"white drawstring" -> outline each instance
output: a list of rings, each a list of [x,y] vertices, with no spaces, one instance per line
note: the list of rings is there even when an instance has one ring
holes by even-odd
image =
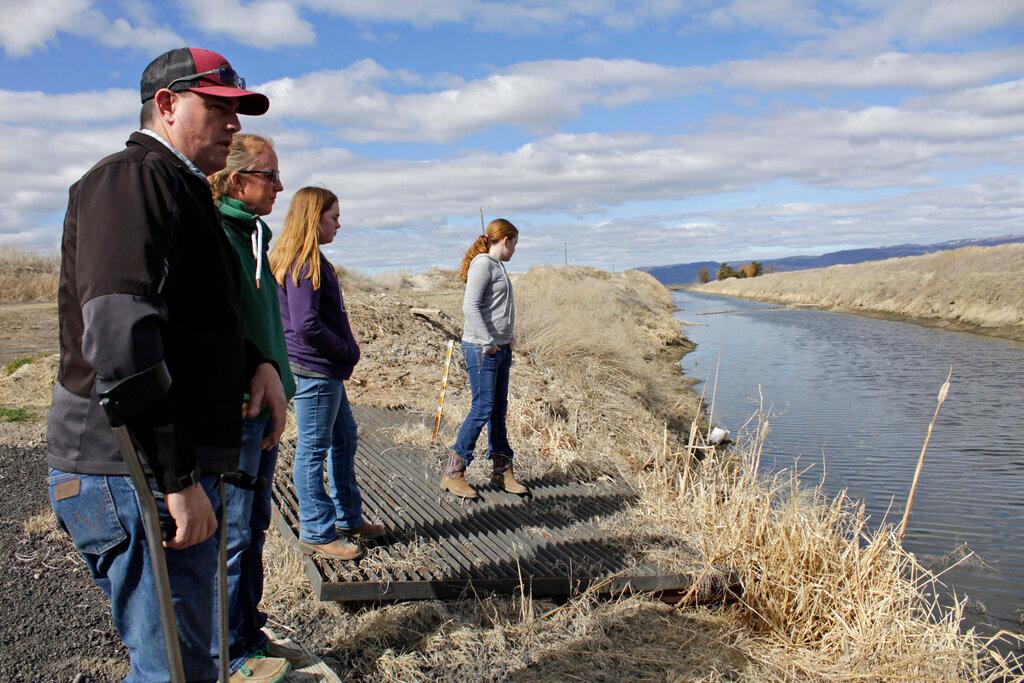
[[[263,239],[264,239],[263,232],[259,219],[257,219],[255,229],[251,235],[251,241],[253,256],[256,262],[255,281],[256,288],[260,289],[261,285],[262,265]]]

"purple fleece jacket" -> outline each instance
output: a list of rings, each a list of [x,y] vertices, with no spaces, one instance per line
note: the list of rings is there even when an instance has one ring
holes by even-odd
[[[285,278],[285,284],[278,288],[281,315],[289,361],[302,367],[339,380],[348,379],[360,357],[360,349],[352,333],[340,288],[333,266],[321,252],[320,259],[320,288],[314,291],[309,277],[300,274],[297,286],[290,275]]]

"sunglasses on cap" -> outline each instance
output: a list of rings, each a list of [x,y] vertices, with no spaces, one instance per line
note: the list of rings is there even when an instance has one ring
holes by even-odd
[[[179,78],[173,80],[164,87],[169,89],[178,82],[190,81],[204,77],[216,74],[221,84],[245,90],[245,79],[239,75],[233,68],[228,65],[224,65],[217,68]]]

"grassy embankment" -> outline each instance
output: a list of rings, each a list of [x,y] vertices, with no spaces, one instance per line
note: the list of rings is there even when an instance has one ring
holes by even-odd
[[[895,540],[893,529],[867,530],[862,507],[844,498],[831,499],[784,476],[766,480],[755,473],[768,426],[761,424],[750,439],[700,462],[688,460],[690,426],[704,427],[697,398],[674,362],[689,347],[673,317],[669,293],[647,275],[631,272],[615,275],[584,269],[534,269],[516,281],[520,345],[513,370],[510,427],[520,472],[527,478],[554,471],[589,480],[604,476],[622,477],[638,488],[641,502],[617,518],[615,532],[637,552],[671,565],[726,566],[737,573],[744,591],[736,604],[679,610],[637,595],[607,602],[587,593],[560,605],[529,598],[414,602],[352,612],[312,599],[299,559],[274,535],[268,545],[268,606],[276,623],[299,634],[344,675],[384,680],[470,679],[563,680],[585,679],[758,680],[823,679],[998,680],[1002,668],[975,634],[958,631],[962,608],[944,609],[928,598],[932,577]],[[449,272],[436,271],[424,276],[391,278],[388,282],[345,276],[347,300],[364,358],[348,387],[354,402],[431,410],[444,346],[461,321],[459,284]],[[0,378],[0,396],[18,395],[31,402],[49,394],[54,359],[47,357]],[[465,375],[457,361],[450,384],[442,444],[450,441],[469,404]],[[409,305],[441,309],[433,325],[408,314]],[[395,434],[399,440],[427,444],[430,435],[424,429]],[[668,449],[663,448],[664,424],[668,424]]]
[[[48,256],[17,248],[0,245],[0,303],[44,301],[51,301],[56,298],[59,269],[59,259],[55,256]]]
[[[1024,340],[1024,270],[1019,266],[1024,259],[1024,244],[1007,244],[993,247],[972,247],[917,256],[793,272],[778,273],[747,279],[731,279],[693,286],[698,291],[792,305],[804,305],[860,313],[899,317],[934,325]]]

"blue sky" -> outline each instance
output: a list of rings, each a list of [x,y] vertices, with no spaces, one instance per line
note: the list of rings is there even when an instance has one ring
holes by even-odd
[[[57,248],[68,186],[98,159],[119,148],[138,120],[138,75],[156,53],[185,44],[217,50],[273,102],[268,116],[243,119],[243,129],[274,137],[286,189],[267,222],[279,228],[292,192],[305,184],[322,184],[341,196],[343,231],[328,252],[341,264],[370,272],[453,266],[479,230],[479,211],[516,222],[523,236],[512,267],[561,262],[565,243],[573,263],[618,268],[688,261],[774,257],[851,247],[1024,233],[1024,3],[1019,0],[855,0],[829,3],[804,0],[513,1],[219,0],[146,1],[0,0],[0,214],[0,243],[47,251]]]

